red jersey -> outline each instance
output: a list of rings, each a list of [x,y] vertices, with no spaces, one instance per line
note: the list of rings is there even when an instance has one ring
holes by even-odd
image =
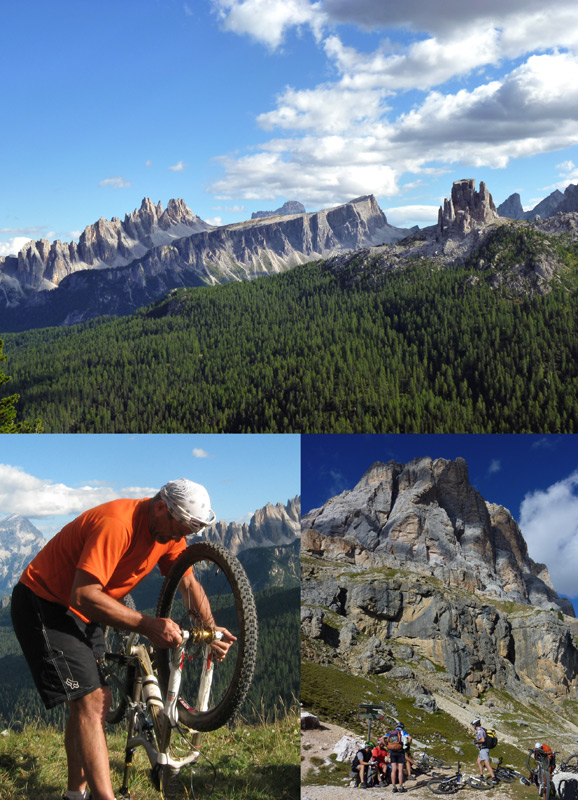
[[[108,595],[116,599],[122,598],[158,564],[162,574],[166,574],[172,564],[186,547],[184,539],[163,544],[153,540],[148,527],[148,498],[138,500],[120,499],[89,509],[67,525],[45,545],[24,571],[20,581],[42,598],[70,608],[85,621],[89,621],[76,609],[70,607],[70,594],[77,570],[82,569],[95,577]]]

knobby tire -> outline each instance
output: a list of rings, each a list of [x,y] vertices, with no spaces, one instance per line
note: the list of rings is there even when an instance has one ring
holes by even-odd
[[[111,659],[106,659],[106,668],[110,676],[106,680],[111,690],[112,698],[111,706],[106,716],[106,722],[112,725],[116,725],[123,720],[128,703],[127,696],[131,693],[135,672],[134,668]],[[105,645],[105,653],[124,655],[126,642],[130,632],[109,626],[104,629]],[[136,610],[136,606],[132,597],[129,593],[119,601],[132,610]]]
[[[256,662],[258,635],[257,615],[253,593],[244,569],[236,557],[220,544],[202,541],[188,547],[175,563],[164,581],[159,598],[156,616],[175,620],[183,629],[191,629],[194,623],[192,616],[187,614],[179,590],[179,584],[184,575],[191,569],[207,595],[216,625],[227,629],[237,637],[222,663],[215,662],[213,684],[209,707],[205,712],[196,709],[198,684],[205,659],[202,646],[196,645],[190,639],[185,652],[181,689],[178,706],[179,719],[186,727],[203,732],[215,730],[221,727],[235,715],[244,701],[252,683]],[[170,670],[170,651],[158,649],[155,655],[161,691],[166,694]]]
[[[433,779],[427,782],[428,788],[434,793],[444,795],[453,794],[457,792],[459,788],[459,784],[455,778],[448,778],[446,779]]]

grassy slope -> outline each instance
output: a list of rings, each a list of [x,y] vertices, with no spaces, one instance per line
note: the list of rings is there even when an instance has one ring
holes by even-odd
[[[293,800],[299,796],[299,758],[300,736],[297,714],[293,712],[273,724],[250,726],[239,723],[234,729],[224,728],[203,737],[201,747],[214,766],[216,773],[202,756],[195,770],[192,793],[189,772],[183,790],[182,798],[196,796],[221,800]],[[60,800],[66,785],[66,763],[62,732],[51,727],[29,725],[18,733],[11,731],[0,736],[0,800]],[[142,747],[135,756],[135,766],[130,788],[138,800],[159,800],[161,796],[154,788],[148,778],[149,765]],[[120,731],[108,735],[111,768],[113,773],[113,787],[117,790],[122,781],[125,737]]]

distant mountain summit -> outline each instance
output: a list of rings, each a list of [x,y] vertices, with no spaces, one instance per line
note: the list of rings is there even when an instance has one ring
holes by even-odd
[[[18,515],[10,515],[0,520],[0,596],[7,595],[19,579],[24,569],[32,558],[40,551],[46,542],[40,531],[26,518]]]
[[[526,220],[547,219],[558,213],[578,212],[578,185],[570,184],[563,193],[557,189],[536,205],[533,209],[526,211],[522,207],[519,194],[515,193],[511,195],[497,207],[498,214],[502,217],[520,220]]]
[[[274,211],[258,211],[252,213],[251,219],[259,219],[278,215],[285,216],[295,214],[306,214],[306,209],[304,205],[297,201],[286,201],[281,207]]]
[[[284,504],[279,503],[275,505],[269,503],[253,515],[247,524],[218,522],[209,528],[205,534],[205,538],[222,544],[237,555],[243,551],[255,548],[266,547],[278,547],[292,544],[299,540],[301,532],[300,521],[300,498],[296,497]]]

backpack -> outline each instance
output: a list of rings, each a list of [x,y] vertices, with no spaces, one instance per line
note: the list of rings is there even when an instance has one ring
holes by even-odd
[[[400,731],[396,730],[390,732],[387,737],[386,746],[389,751],[397,751],[402,750],[403,747],[401,738],[402,739]]]
[[[487,728],[486,731],[486,737],[484,743],[488,749],[492,749],[496,747],[498,743],[498,738],[495,730]]]

